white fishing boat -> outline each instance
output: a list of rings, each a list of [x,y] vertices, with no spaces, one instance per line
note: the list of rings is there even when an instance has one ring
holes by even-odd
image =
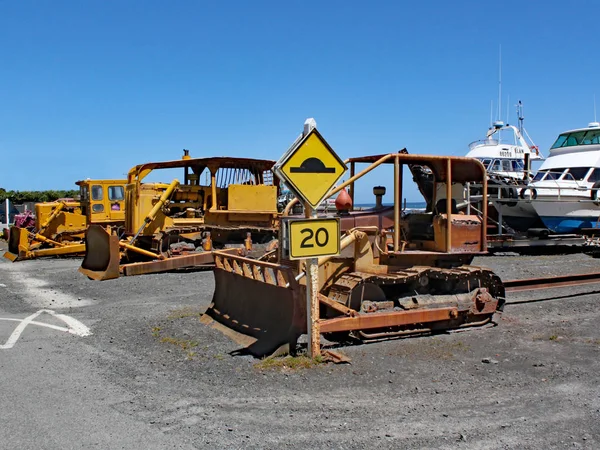
[[[472,142],[469,146],[469,151],[465,156],[475,158],[481,161],[488,173],[488,195],[502,220],[510,227],[518,231],[525,231],[533,227],[541,226],[538,215],[530,203],[523,201],[519,196],[523,185],[528,184],[532,178],[531,162],[544,160],[538,148],[528,134],[524,127],[523,106],[520,100],[517,106],[518,127],[499,121],[494,122],[487,132],[485,139]]]
[[[531,199],[531,203],[546,227],[556,233],[573,233],[585,228],[599,228],[600,208],[599,192],[600,188],[600,122],[591,122],[588,127],[568,131],[561,133],[551,148],[549,154],[525,192],[526,198]]]

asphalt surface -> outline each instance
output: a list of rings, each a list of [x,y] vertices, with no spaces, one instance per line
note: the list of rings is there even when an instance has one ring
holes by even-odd
[[[322,364],[309,369],[262,369],[251,356],[232,356],[239,346],[211,327],[199,324],[199,315],[210,303],[214,281],[210,272],[169,273],[95,282],[76,272],[80,259],[50,259],[12,263],[0,260],[0,408],[0,448],[120,448],[506,448],[600,448],[600,343],[599,318],[600,284],[514,294],[495,326],[461,332],[340,347],[353,363],[344,365]],[[600,260],[577,254],[518,257],[509,255],[478,258],[475,263],[493,268],[504,279],[600,271]],[[84,336],[33,323],[26,326],[10,348],[5,348],[23,319],[41,310],[63,314],[80,322],[92,334]],[[62,318],[44,311],[33,321],[66,328]]]

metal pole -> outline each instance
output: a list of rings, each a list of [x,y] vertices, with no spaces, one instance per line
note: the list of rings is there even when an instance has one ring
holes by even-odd
[[[319,292],[319,273],[318,258],[307,258],[305,262],[307,275],[306,282],[307,320],[308,344],[308,357],[315,358],[321,354],[320,345],[320,333],[318,320],[319,318],[319,302],[318,298]],[[306,135],[314,128],[316,128],[316,122],[312,119],[306,119],[304,126],[303,134]],[[312,209],[307,202],[304,206],[306,218],[317,218],[317,211]]]
[[[5,201],[6,215],[6,228],[9,228],[9,210],[10,212],[9,204],[9,200],[8,197]]]
[[[503,206],[500,200],[502,199],[501,189],[499,186],[497,189],[497,193],[498,201],[496,204],[496,208],[498,212],[498,234],[502,236],[502,228],[503,216],[502,212]]]
[[[467,205],[466,214],[469,215],[471,214],[471,201],[470,184],[472,183],[468,182],[466,184],[467,193],[466,191],[467,201]]]
[[[447,158],[446,177],[446,213],[447,217],[446,240],[446,252],[449,253],[451,252],[452,221],[452,172],[451,159]]]
[[[399,160],[398,156],[395,156],[394,161],[394,225],[393,246],[394,252],[398,252],[400,247],[400,216],[401,200],[400,193],[402,181],[401,176]]]

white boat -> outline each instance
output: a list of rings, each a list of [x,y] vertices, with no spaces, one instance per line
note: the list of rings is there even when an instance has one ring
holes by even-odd
[[[557,233],[573,233],[585,228],[599,228],[600,210],[599,190],[600,186],[600,122],[591,122],[588,127],[562,132],[550,149],[549,155],[526,190],[526,197],[531,199],[531,203],[546,227]]]
[[[540,226],[539,217],[530,203],[523,201],[519,198],[520,186],[528,184],[532,177],[531,162],[544,160],[538,149],[527,133],[523,124],[522,104],[519,100],[517,112],[518,116],[518,127],[497,120],[489,129],[486,135],[486,139],[473,142],[469,145],[469,151],[465,156],[475,158],[481,161],[488,173],[488,197],[501,215],[502,220],[509,226],[519,231],[525,231],[530,228]]]

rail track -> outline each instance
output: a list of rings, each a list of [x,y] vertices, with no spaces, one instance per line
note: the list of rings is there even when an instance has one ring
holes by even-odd
[[[593,273],[588,273],[569,275],[558,276],[504,281],[505,292],[518,292],[530,290],[541,290],[561,287],[576,286],[584,284],[600,283],[600,272]]]

